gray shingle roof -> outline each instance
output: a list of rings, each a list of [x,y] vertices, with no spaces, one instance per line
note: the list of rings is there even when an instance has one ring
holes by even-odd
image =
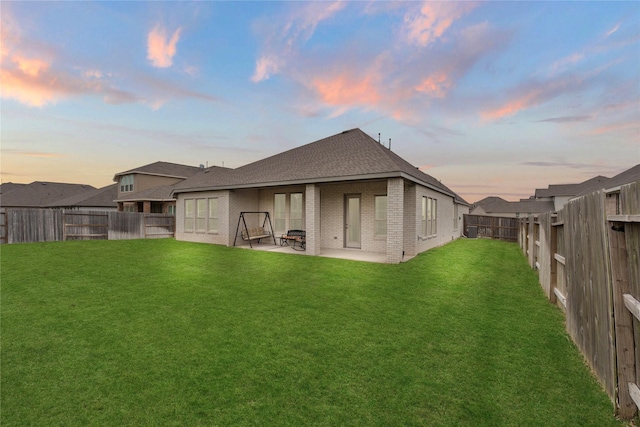
[[[634,182],[640,181],[640,164],[626,170],[619,174],[613,177],[584,188],[577,196],[580,196],[603,189],[607,189]]]
[[[487,213],[538,213],[554,211],[554,202],[550,201],[524,200],[513,202],[507,201],[499,197],[491,196],[493,197],[487,197],[475,203],[474,205],[482,208]]]
[[[183,178],[187,178],[196,174],[203,170],[199,167],[191,166],[173,163],[159,161],[154,163],[142,166],[122,172],[116,173],[114,176],[113,181],[118,181],[118,177],[124,175],[137,173],[140,174],[164,176]]]
[[[89,185],[46,182],[37,181],[26,185],[24,185],[11,191],[7,194],[3,194],[0,200],[0,206],[5,207],[45,207],[50,204],[68,197],[80,194],[85,193],[89,190],[95,190],[95,187]]]
[[[232,170],[201,173],[175,185],[174,193],[232,188],[245,188],[292,184],[329,182],[401,176],[410,179],[441,192],[455,197],[460,203],[466,203],[463,199],[433,177],[422,172],[388,149],[359,129],[352,129],[281,153]]]
[[[557,184],[549,185],[547,189],[536,189],[535,196],[539,198],[561,196],[575,196],[590,188],[597,187],[601,184],[609,180],[609,178],[602,176],[597,176],[595,177],[580,183],[574,184]]]
[[[117,196],[118,183],[92,190],[56,201],[47,205],[47,207],[74,207],[107,208],[117,208],[117,204],[114,200]]]

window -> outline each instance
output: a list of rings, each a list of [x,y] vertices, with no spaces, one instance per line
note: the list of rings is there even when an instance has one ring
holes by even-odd
[[[428,235],[427,228],[427,198],[423,196],[422,201],[422,207],[421,234],[424,238]]]
[[[432,236],[436,236],[437,234],[437,200],[435,199],[431,199],[431,226],[430,231],[431,231],[430,235]]]
[[[386,237],[387,231],[387,196],[375,196],[374,231],[375,237]]]
[[[459,228],[458,221],[458,204],[454,201],[453,220],[453,229],[456,230]]]
[[[196,231],[203,232],[206,230],[206,199],[197,199],[196,202],[197,213],[196,220]]]
[[[120,178],[120,192],[133,192],[134,177],[133,175],[125,175]]]
[[[184,227],[185,231],[194,232],[195,208],[195,199],[185,199],[185,218]]]
[[[275,194],[274,203],[274,216],[275,234],[284,234],[286,231],[286,194]]]
[[[208,220],[208,232],[218,232],[218,198],[211,198],[207,200],[209,205]]]
[[[303,227],[303,193],[292,193],[290,201],[290,228],[292,229],[301,230]]]
[[[167,208],[167,214],[173,216],[175,216],[176,212],[176,206],[174,205],[169,205]]]
[[[427,197],[422,197],[422,237],[432,237],[437,235],[437,200],[433,198]]]

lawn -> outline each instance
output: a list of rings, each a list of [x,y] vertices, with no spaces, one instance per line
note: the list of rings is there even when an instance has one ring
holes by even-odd
[[[426,425],[431,426],[616,425],[612,404],[594,379],[564,329],[562,312],[548,303],[517,245],[489,240],[459,240],[396,266],[254,251],[166,240],[69,242],[5,245],[1,247],[1,425],[26,425],[271,425]]]

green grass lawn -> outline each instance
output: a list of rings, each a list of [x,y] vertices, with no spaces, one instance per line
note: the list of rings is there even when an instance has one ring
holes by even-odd
[[[402,265],[386,265],[246,250],[165,240],[69,242],[1,246],[1,425],[27,425],[262,425],[359,425],[498,426],[617,425],[612,406],[564,330],[562,313],[548,302],[516,244],[485,240],[460,240],[421,255]]]

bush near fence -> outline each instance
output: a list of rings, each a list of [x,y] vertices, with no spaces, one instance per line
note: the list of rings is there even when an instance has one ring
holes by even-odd
[[[166,215],[141,213],[67,210],[53,209],[2,208],[0,212],[0,243],[27,243],[72,240],[116,240],[154,238],[173,237],[175,233],[175,217]]]
[[[528,216],[519,221],[519,244],[531,267],[537,270],[542,289],[551,302],[558,304],[566,314],[566,329],[616,407],[616,415],[626,419],[635,416],[640,405],[640,390],[636,384],[640,378],[640,352],[636,343],[640,343],[640,225],[640,181],[611,190],[602,190],[570,201],[561,211]]]

